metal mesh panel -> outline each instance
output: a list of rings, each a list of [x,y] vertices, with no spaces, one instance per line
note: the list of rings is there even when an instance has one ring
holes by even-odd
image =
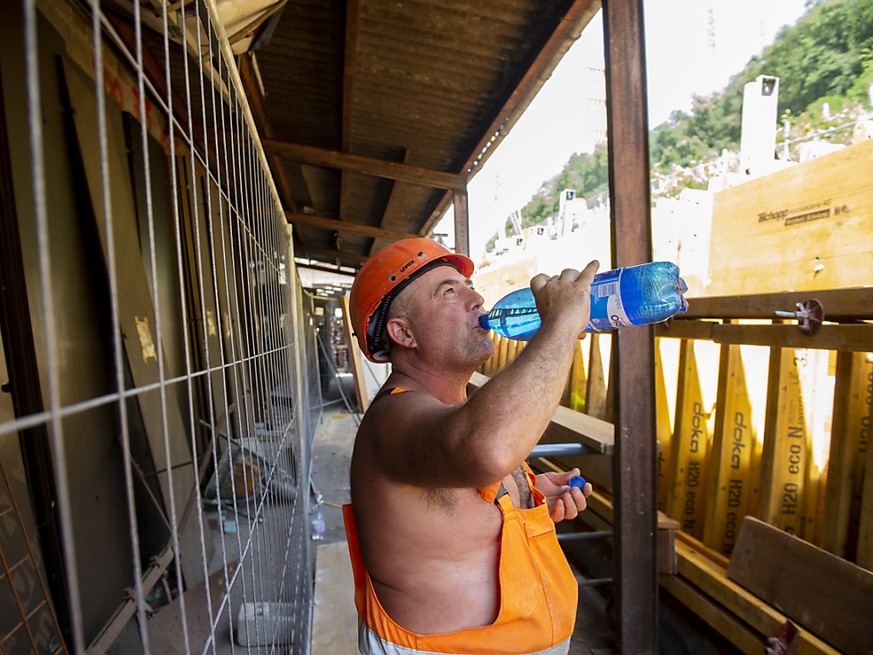
[[[0,182],[3,195],[0,282],[2,289],[3,392],[0,412],[0,653],[37,652],[108,653],[308,653],[312,598],[313,558],[309,529],[311,439],[321,404],[310,302],[304,299],[294,266],[289,233],[214,0],[178,3],[171,15],[163,3],[115,2],[109,7],[67,0],[23,1],[5,14],[0,53],[3,99]]]

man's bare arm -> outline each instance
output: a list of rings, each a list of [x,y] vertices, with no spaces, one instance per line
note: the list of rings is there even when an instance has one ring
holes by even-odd
[[[397,481],[424,487],[482,487],[503,479],[527,456],[544,431],[560,399],[572,361],[576,340],[582,335],[589,318],[590,288],[598,263],[593,262],[581,272],[566,270],[558,277],[536,276],[531,284],[542,321],[541,328],[517,359],[462,405],[446,405],[425,393],[401,394],[382,401],[371,418],[375,425],[373,435],[375,454],[387,475]]]

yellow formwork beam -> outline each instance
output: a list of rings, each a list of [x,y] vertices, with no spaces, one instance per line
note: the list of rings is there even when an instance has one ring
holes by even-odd
[[[575,411],[585,412],[586,408],[586,396],[587,378],[584,360],[584,341],[580,340],[576,344],[570,378],[570,398],[569,407]]]
[[[704,406],[693,341],[683,340],[680,346],[680,357],[675,426],[671,446],[670,489],[667,499],[667,514],[681,522],[683,530],[697,538],[702,538],[705,504],[706,461],[710,438],[708,423],[708,414]]]
[[[504,368],[510,365],[514,359],[515,348],[516,340],[510,339],[506,339],[505,348],[505,353],[503,365]]]
[[[509,342],[510,340],[504,337],[498,337],[498,356],[496,370],[497,371],[503,370],[507,364],[507,356],[509,348]]]
[[[870,436],[873,427],[873,353],[838,352],[836,360],[834,403],[824,514],[823,547],[830,552],[844,558],[854,559],[856,555],[860,505],[866,468],[865,455],[870,445]]]
[[[660,349],[661,338],[656,338],[655,357],[655,387],[656,409],[656,437],[660,445],[658,452],[658,506],[661,511],[665,511],[669,489],[669,477],[671,454],[671,444],[673,432],[669,412],[665,377]]]
[[[873,373],[868,369],[864,391],[864,400],[867,412],[863,424],[865,428],[867,438],[865,444],[866,452],[864,460],[866,473],[864,477],[863,488],[861,492],[858,545],[857,564],[873,572],[873,472],[873,444],[871,444],[871,430],[873,430]]]
[[[756,437],[753,430],[752,409],[747,387],[740,345],[722,345],[720,354],[718,390],[713,438],[709,456],[705,522],[703,541],[707,546],[725,554],[730,554],[736,541],[742,520],[748,512],[752,486],[751,469]]]
[[[607,413],[607,394],[600,343],[601,335],[593,332],[590,341],[588,375],[586,385],[586,413],[597,418],[606,420]]]
[[[761,502],[759,510],[760,518],[766,522],[799,537],[804,536],[809,518],[804,515],[804,489],[811,457],[810,439],[806,425],[797,352],[794,348],[773,349],[770,359],[764,439],[761,467]]]

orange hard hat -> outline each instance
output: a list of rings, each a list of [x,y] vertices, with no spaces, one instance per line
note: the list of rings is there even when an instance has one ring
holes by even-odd
[[[467,256],[454,253],[438,243],[428,238],[409,238],[392,243],[378,252],[367,261],[358,272],[350,292],[350,319],[353,331],[365,356],[373,362],[388,362],[388,341],[383,332],[390,303],[402,289],[418,275],[435,265],[446,264],[454,266],[464,277],[469,278],[474,271],[474,264]]]

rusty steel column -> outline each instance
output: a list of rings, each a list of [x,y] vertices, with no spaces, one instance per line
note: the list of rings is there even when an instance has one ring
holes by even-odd
[[[615,570],[619,636],[623,655],[657,652],[658,596],[657,563],[657,455],[654,400],[654,328],[649,326],[623,328],[619,331],[613,365],[615,444],[614,469],[614,492]],[[613,268],[651,261],[652,255],[648,134],[642,0],[603,0],[609,170]]]

